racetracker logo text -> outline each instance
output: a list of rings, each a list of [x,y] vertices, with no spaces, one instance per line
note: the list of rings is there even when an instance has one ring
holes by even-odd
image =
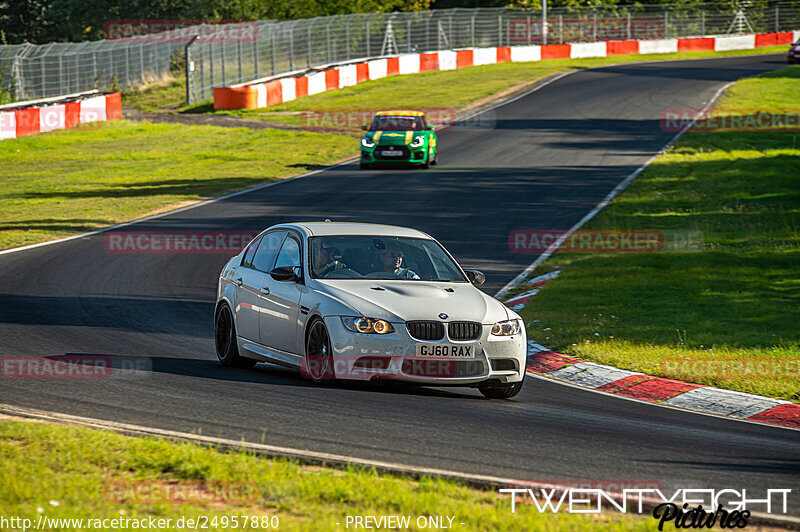
[[[176,232],[160,231],[116,231],[104,233],[104,246],[107,253],[115,254],[236,254],[256,236],[257,232],[247,231],[180,231]]]
[[[692,250],[701,249],[703,245],[703,234],[697,231],[651,230],[638,229],[630,230],[579,230],[571,233],[565,230],[543,230],[514,230],[509,235],[509,250],[514,253],[537,253],[558,249],[563,252],[578,253],[650,253],[671,250]]]

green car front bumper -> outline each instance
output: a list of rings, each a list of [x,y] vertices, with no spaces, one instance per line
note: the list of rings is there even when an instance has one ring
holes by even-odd
[[[425,132],[419,136],[423,137],[423,143],[413,146],[413,138],[407,138],[406,132],[401,134],[383,134],[373,146],[367,146],[363,140],[361,146],[361,165],[388,164],[401,164],[424,165],[435,163],[436,157],[436,137],[434,132]],[[375,136],[368,134],[365,139],[371,140]],[[401,137],[402,139],[392,137]]]

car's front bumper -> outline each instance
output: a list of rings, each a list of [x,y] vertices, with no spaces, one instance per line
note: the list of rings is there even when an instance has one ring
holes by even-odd
[[[426,160],[426,154],[429,147],[424,145],[419,147],[413,148],[405,145],[401,146],[391,146],[379,145],[372,148],[361,148],[361,162],[367,164],[423,164]],[[401,151],[402,155],[384,156],[380,152],[394,148],[397,148],[390,151]]]
[[[386,335],[372,335],[353,333],[344,327],[339,317],[334,316],[326,319],[333,351],[335,371],[337,379],[360,380],[386,379],[432,385],[471,385],[490,380],[495,380],[501,383],[511,383],[521,381],[524,375],[526,358],[526,339],[524,329],[520,335],[504,337],[490,335],[491,325],[483,325],[480,338],[474,341],[461,342],[448,340],[421,342],[411,337],[403,323],[393,323],[396,332]],[[471,359],[422,359],[416,357],[416,344],[436,344],[475,345],[475,357]]]

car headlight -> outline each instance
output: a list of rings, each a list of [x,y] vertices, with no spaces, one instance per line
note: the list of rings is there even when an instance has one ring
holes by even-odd
[[[344,326],[350,331],[365,334],[388,334],[394,332],[395,330],[391,324],[385,320],[365,317],[347,317],[343,316],[341,319]]]
[[[422,136],[416,136],[410,144],[410,147],[414,148],[422,146],[424,142],[424,137]]]
[[[361,141],[362,146],[367,148],[371,148],[375,146],[375,144],[372,140],[367,137],[363,137]]]
[[[516,319],[512,319],[514,320],[509,320],[495,323],[492,328],[491,334],[497,336],[511,336],[520,334],[521,328],[520,320]]]

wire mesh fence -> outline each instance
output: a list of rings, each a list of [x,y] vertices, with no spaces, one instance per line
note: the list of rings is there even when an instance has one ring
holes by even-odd
[[[340,15],[288,21],[264,21],[192,25],[183,31],[167,31],[119,39],[77,43],[0,46],[0,101],[45,98],[93,89],[126,88],[167,76],[174,61],[187,62],[187,98],[191,104],[211,100],[214,88],[246,82],[273,75],[376,56],[460,48],[567,43],[636,39],[650,39],[795,30],[800,28],[800,0],[753,0],[734,6],[730,4],[605,6],[550,9],[546,21],[540,11],[514,8],[485,8]]]

